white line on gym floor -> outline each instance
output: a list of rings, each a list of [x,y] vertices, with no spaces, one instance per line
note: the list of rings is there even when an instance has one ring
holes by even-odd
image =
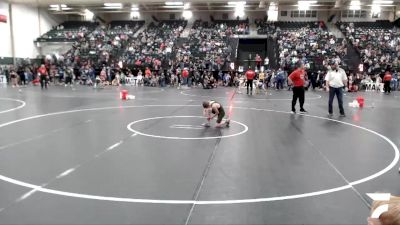
[[[13,108],[1,111],[0,110],[0,114],[9,112],[20,109],[26,106],[26,102],[18,99],[6,98],[0,98],[0,100],[2,100],[13,101],[18,102],[22,104],[18,106]]]
[[[277,201],[302,198],[327,194],[349,189],[356,185],[372,180],[386,173],[396,166],[400,158],[400,152],[396,145],[387,137],[377,132],[367,128],[346,122],[318,116],[304,114],[299,116],[319,119],[336,122],[363,130],[375,135],[381,138],[391,145],[395,155],[391,163],[383,169],[371,175],[342,186],[324,190],[306,193],[292,195],[262,198],[227,200],[193,201],[195,200],[169,200],[151,199],[129,198],[110,197],[76,193],[44,188],[43,187],[0,175],[1,180],[21,186],[33,189],[40,192],[64,196],[78,198],[106,201],[140,203],[165,204],[187,204],[206,205],[229,204],[238,204],[247,203],[266,202]],[[124,108],[135,108],[158,107],[198,107],[198,105],[143,105],[141,106],[127,106],[111,107],[91,108],[57,112],[38,115],[24,118],[0,124],[0,128],[4,127],[24,121],[50,116],[73,113],[82,112],[104,110],[110,110]],[[238,107],[232,107],[236,109],[253,110],[259,111],[292,114],[289,112],[265,109]]]

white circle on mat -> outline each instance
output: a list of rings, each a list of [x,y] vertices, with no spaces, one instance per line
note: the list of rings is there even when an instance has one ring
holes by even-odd
[[[1,111],[0,110],[0,114],[9,112],[20,109],[24,107],[25,107],[26,103],[27,102],[18,99],[8,98],[0,98],[0,100],[13,101],[21,103],[19,106],[9,109]]]
[[[176,200],[154,199],[132,198],[104,196],[86,194],[56,190],[47,188],[15,179],[0,174],[0,180],[2,180],[17,185],[33,189],[40,192],[63,196],[85,199],[118,202],[140,203],[163,204],[184,204],[207,205],[236,204],[278,201],[303,198],[327,194],[353,188],[353,186],[370,181],[386,173],[395,167],[400,158],[400,152],[396,145],[387,137],[377,132],[370,129],[346,122],[328,118],[310,115],[299,115],[303,117],[313,118],[336,122],[363,130],[379,137],[391,145],[394,154],[394,158],[390,164],[381,170],[364,178],[354,181],[342,186],[313,192],[282,196],[259,198],[224,200],[211,200],[207,201],[199,200]],[[24,118],[0,124],[0,128],[25,121],[51,116],[73,113],[104,110],[112,110],[124,108],[135,108],[158,107],[200,107],[197,105],[143,105],[141,106],[123,106],[111,107],[91,108],[57,112],[38,115]],[[266,109],[239,107],[232,107],[235,109],[251,110],[276,113],[291,114],[291,112],[281,111]]]
[[[131,131],[140,135],[149,137],[166,139],[185,140],[201,140],[214,139],[227,138],[237,136],[246,133],[248,130],[248,126],[240,122],[235,121],[231,119],[231,123],[239,124],[240,125],[244,128],[241,132],[227,135],[216,136],[200,137],[179,137],[167,136],[155,135],[146,133],[136,130],[132,128],[132,125],[140,123],[146,121],[161,119],[176,118],[203,118],[205,117],[197,116],[166,116],[162,117],[157,117],[147,118],[139,120],[134,121],[127,125],[127,129]],[[222,128],[217,128],[220,129],[224,129]]]

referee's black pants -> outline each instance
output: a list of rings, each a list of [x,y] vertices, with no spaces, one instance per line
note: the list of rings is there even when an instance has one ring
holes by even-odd
[[[384,92],[386,93],[390,93],[391,92],[391,88],[390,85],[391,81],[384,81]]]
[[[249,94],[249,86],[250,88],[250,94],[252,94],[253,88],[253,80],[247,80],[246,84],[247,88],[247,94]]]
[[[305,90],[303,86],[299,86],[301,87],[295,87],[291,88],[293,89],[292,108],[292,111],[296,111],[295,108],[296,102],[297,104],[297,99],[299,99],[300,106],[300,110],[304,110],[303,106],[305,101]]]
[[[342,115],[346,114],[344,113],[343,102],[343,87],[336,88],[334,87],[329,87],[329,96],[328,109],[328,113],[331,114],[333,113],[333,102],[335,95],[337,96],[339,108],[340,114]]]
[[[47,85],[48,85],[46,76],[42,75],[40,77],[41,89],[43,89],[45,87],[47,90]]]

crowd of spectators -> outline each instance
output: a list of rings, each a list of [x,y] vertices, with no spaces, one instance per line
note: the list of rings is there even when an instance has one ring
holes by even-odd
[[[370,75],[380,74],[386,71],[384,70],[390,69],[399,70],[400,44],[400,36],[391,23],[387,21],[382,21],[380,22],[372,22],[346,23],[338,22],[337,25],[349,41],[359,53],[365,71]]]
[[[279,67],[291,72],[297,62],[301,61],[307,68],[311,68],[313,71],[326,70],[329,62],[334,62],[340,64],[344,64],[343,57],[347,55],[347,43],[345,39],[340,39],[328,32],[323,21],[315,22],[270,22],[265,19],[255,20],[258,34],[263,35],[268,35],[277,41],[278,49],[277,55]]]
[[[211,28],[218,29],[224,32],[228,35],[246,35],[250,33],[249,25],[249,21],[248,19],[244,20],[240,20],[238,19],[236,20],[212,20],[210,29]]]
[[[202,67],[202,69],[216,70],[220,70],[226,67],[226,64],[231,61],[232,52],[232,48],[229,44],[229,38],[234,34],[219,24],[211,24],[197,20],[190,31],[189,35],[185,42],[180,47],[176,49],[176,63],[193,63],[192,68],[196,63],[196,67]]]
[[[178,20],[174,21],[162,21],[158,24],[152,23],[149,25],[147,29],[142,32],[134,39],[130,42],[123,55],[122,61],[129,65],[134,65],[138,67],[143,66],[147,67],[151,67],[157,70],[161,68],[163,62],[165,66],[173,55],[174,48],[176,43],[182,32],[186,26],[187,22],[182,20]]]
[[[345,40],[338,39],[327,31],[321,23],[315,23],[315,27],[308,24],[304,26],[300,21],[299,23],[291,23],[292,26],[288,29],[286,29],[282,26],[277,26],[278,59],[279,65],[286,70],[291,70],[298,61],[300,61],[306,65],[306,67],[311,68],[314,70],[326,70],[328,63],[333,61],[338,64],[343,64],[343,57],[347,55],[347,44]]]
[[[94,22],[74,21],[68,21],[70,22],[66,22],[54,27],[49,31],[37,39],[37,41],[42,42],[73,41],[83,38],[85,38],[87,34],[91,33],[98,25],[99,24]]]
[[[65,54],[65,62],[68,66],[72,63],[77,64],[83,64],[87,63],[96,64],[107,64],[111,63],[111,60],[118,61],[123,52],[127,47],[130,42],[134,39],[133,34],[143,25],[143,21],[136,22],[128,21],[124,24],[120,23],[119,25],[110,24],[108,27],[104,26],[99,26],[85,38],[81,38],[75,42],[72,49]]]
[[[75,41],[72,49],[62,56],[46,58],[44,64],[49,82],[56,84],[69,85],[76,83],[91,85],[119,85],[124,84],[154,86],[175,86],[179,85],[200,86],[207,88],[214,88],[219,85],[230,86],[237,86],[243,78],[241,74],[229,69],[229,64],[232,59],[233,49],[229,42],[235,34],[248,30],[248,21],[235,20],[230,22],[214,20],[210,22],[196,21],[191,29],[187,38],[180,38],[188,22],[181,20],[163,21],[150,24],[145,30],[136,33],[143,25],[145,21],[116,21],[107,26],[98,26],[90,31],[85,29],[85,35],[79,35]],[[280,70],[269,69],[263,72],[259,71],[262,87],[266,89],[272,87],[280,89],[287,87],[287,74],[299,60],[310,69],[308,74],[309,86],[313,88],[324,88],[324,75],[330,63],[343,64],[342,58],[347,54],[347,41],[339,39],[329,33],[322,22],[276,22],[272,23],[265,20],[255,20],[259,33],[269,34],[276,39],[278,48],[277,54]],[[342,23],[338,26],[345,32],[350,42],[359,49],[366,69],[364,74],[349,74],[349,87],[354,87],[350,90],[368,89],[367,84],[374,82],[380,82],[379,75],[374,70],[381,70],[388,67],[397,69],[400,41],[397,33],[387,28],[377,27],[365,29],[359,28],[353,24],[346,24]],[[17,67],[2,67],[1,72],[7,75],[7,79],[15,85],[25,85],[30,82],[37,84],[39,65],[28,64]],[[398,74],[393,70],[392,88],[398,89]],[[65,29],[63,24],[55,28],[56,31]]]
[[[255,20],[255,24],[257,28],[257,34],[262,35],[271,35],[271,36],[275,34],[277,30],[277,26],[275,26],[275,22],[268,21],[265,17],[264,19],[257,19]]]

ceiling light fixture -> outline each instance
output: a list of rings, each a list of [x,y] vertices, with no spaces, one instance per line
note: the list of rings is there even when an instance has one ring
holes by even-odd
[[[86,19],[89,20],[93,19],[94,15],[94,13],[87,9],[85,9],[84,12]]]
[[[228,2],[227,4],[232,6],[241,5],[246,5],[246,1],[238,1],[236,2]]]
[[[318,2],[316,1],[298,1],[299,6],[301,4],[309,4],[307,5],[315,4]]]
[[[278,7],[276,3],[275,2],[271,2],[269,6],[268,11],[277,11],[278,9]]]
[[[170,6],[182,6],[183,4],[183,2],[165,2],[165,5]]]
[[[183,18],[188,19],[189,19],[193,16],[192,11],[188,10],[185,10],[185,12],[184,10],[182,14]]]
[[[241,3],[237,3],[235,6],[235,10],[234,13],[235,17],[243,17],[245,14],[244,9],[244,5],[247,3],[243,2],[239,2]]]
[[[176,5],[178,6],[170,6],[172,5],[168,6],[166,5],[161,7],[171,9],[177,9],[182,8],[183,10],[184,6],[181,5],[181,6]]]
[[[374,5],[377,4],[393,4],[393,1],[385,0],[373,0],[372,4]]]
[[[379,5],[372,5],[371,10],[372,14],[379,14],[381,11],[381,6]]]
[[[186,10],[190,8],[190,3],[185,3],[184,6],[185,11]]]
[[[309,10],[312,4],[316,4],[318,2],[316,1],[298,1],[298,9],[301,10]]]
[[[350,2],[350,6],[349,9],[352,10],[361,10],[361,4],[359,0],[354,0]]]
[[[361,10],[361,6],[357,5],[359,6],[355,5],[353,5],[348,8],[351,10]]]
[[[140,13],[138,11],[134,11],[130,13],[130,16],[133,18],[139,18],[140,17]]]
[[[122,3],[104,3],[104,6],[107,7],[121,7],[122,9]]]

